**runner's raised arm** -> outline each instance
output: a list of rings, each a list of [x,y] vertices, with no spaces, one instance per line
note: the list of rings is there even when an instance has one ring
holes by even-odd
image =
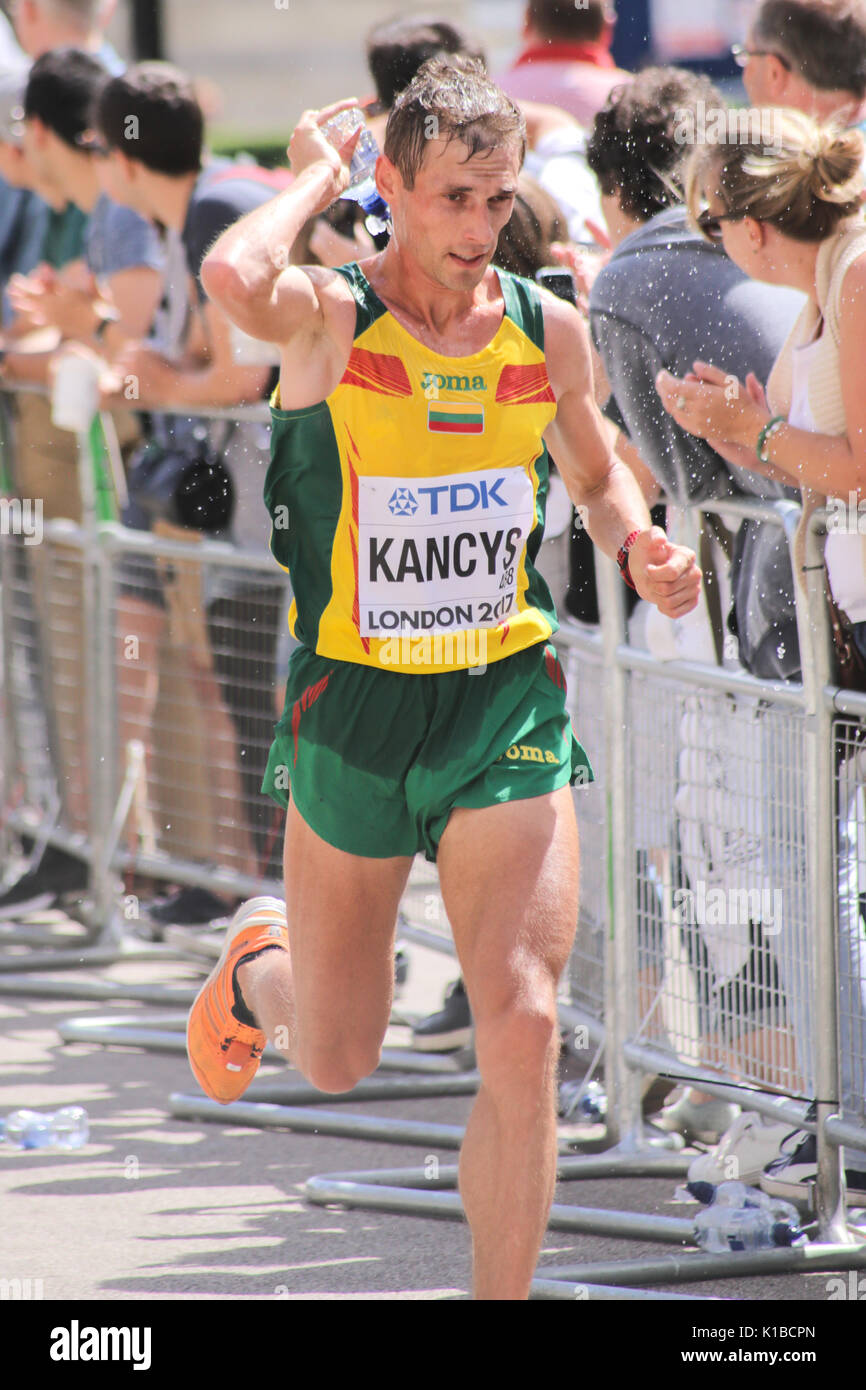
[[[319,296],[322,288],[335,278],[330,271],[289,265],[290,250],[306,222],[337,200],[349,183],[349,164],[359,135],[355,131],[337,150],[322,133],[322,127],[340,112],[358,104],[350,98],[317,111],[306,110],[294,130],[288,150],[294,181],[290,188],[234,224],[218,239],[202,265],[202,281],[209,296],[242,331],[258,340],[283,344],[300,332],[314,327],[317,318],[324,333],[325,317]]]

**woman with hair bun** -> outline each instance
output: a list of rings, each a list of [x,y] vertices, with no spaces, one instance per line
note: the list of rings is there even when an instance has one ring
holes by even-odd
[[[772,370],[765,391],[753,375],[742,386],[711,365],[699,361],[683,380],[661,372],[655,385],[667,410],[682,427],[707,441],[730,462],[802,489],[805,517],[828,497],[862,496],[866,482],[866,226],[864,219],[863,137],[858,131],[820,123],[800,111],[774,110],[776,140],[772,148],[728,138],[695,151],[687,173],[687,201],[694,224],[752,278],[803,290],[807,300]],[[805,800],[793,751],[785,756],[767,718],[766,773],[775,788],[765,824],[767,870],[784,891],[785,922],[775,924],[777,960],[793,1019],[800,1068],[807,1087],[814,1088],[814,1035],[811,1004],[811,925],[802,895],[806,858],[805,839],[789,823]],[[843,1105],[855,1116],[862,1116],[866,1046],[866,936],[860,914],[857,852],[858,827],[864,824],[863,774],[852,755],[839,772],[838,859],[841,1073]],[[853,625],[854,640],[866,658],[866,541],[854,527],[829,530],[825,556],[832,594]],[[803,1201],[816,1171],[816,1139],[806,1131],[763,1171],[761,1186],[770,1194]],[[849,1202],[866,1203],[866,1158],[859,1152],[846,1167]],[[794,548],[802,549],[803,525]]]
[[[687,200],[694,223],[707,239],[722,243],[727,254],[749,277],[802,290],[808,298],[771,373],[766,393],[752,376],[739,391],[732,390],[730,379],[706,363],[695,363],[695,372],[682,382],[662,372],[656,384],[667,410],[686,430],[706,439],[730,461],[802,489],[812,504],[814,497],[859,492],[866,478],[866,229],[863,213],[863,137],[855,130],[820,124],[801,111],[775,111],[777,141],[772,148],[732,139],[696,150],[687,172]],[[833,536],[829,538],[826,557],[834,596],[855,624],[864,624],[862,637],[866,651],[866,584],[858,536]]]

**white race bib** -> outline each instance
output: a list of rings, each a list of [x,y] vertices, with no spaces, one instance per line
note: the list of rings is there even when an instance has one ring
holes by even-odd
[[[363,637],[389,637],[397,633],[441,633],[495,627],[514,609],[520,561],[535,519],[532,482],[524,468],[514,467],[426,478],[362,477],[358,479],[360,632]]]

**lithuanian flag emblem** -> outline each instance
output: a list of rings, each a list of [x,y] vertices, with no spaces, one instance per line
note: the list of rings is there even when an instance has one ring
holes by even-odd
[[[465,435],[481,435],[484,431],[484,405],[477,402],[430,401],[428,412],[428,428],[429,432]]]

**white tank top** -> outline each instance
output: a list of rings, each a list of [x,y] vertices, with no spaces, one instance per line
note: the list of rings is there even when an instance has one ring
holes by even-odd
[[[851,525],[856,518],[851,518],[847,495],[843,500],[850,530],[829,530],[825,550],[825,557],[830,585],[835,601],[853,623],[866,622],[866,533],[862,536]],[[808,383],[811,365],[820,343],[820,338],[795,350],[793,356],[792,402],[788,421],[793,427],[813,432],[818,432],[808,399]]]

